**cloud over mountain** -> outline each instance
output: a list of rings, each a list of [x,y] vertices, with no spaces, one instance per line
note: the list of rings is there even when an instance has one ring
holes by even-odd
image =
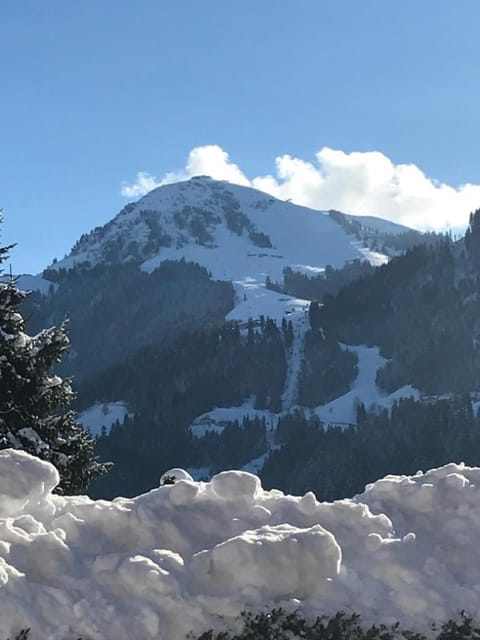
[[[290,199],[296,203],[318,209],[338,209],[349,213],[374,215],[416,228],[437,230],[462,227],[466,224],[469,212],[480,206],[480,185],[464,184],[457,187],[439,182],[427,176],[420,168],[413,164],[395,164],[385,155],[377,151],[367,152],[346,152],[325,147],[316,153],[314,162],[286,155],[275,158],[275,170],[273,174],[248,178],[240,168],[230,160],[229,154],[217,145],[207,145],[194,148],[189,153],[185,167],[181,170],[167,173],[160,179],[146,172],[138,172],[134,183],[123,185],[121,193],[127,197],[139,197],[158,186],[190,178],[195,175],[208,175],[213,178],[247,186],[252,186],[282,199]]]

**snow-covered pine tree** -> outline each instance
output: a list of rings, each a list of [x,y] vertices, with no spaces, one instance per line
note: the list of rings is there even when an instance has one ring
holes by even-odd
[[[18,309],[28,294],[18,289],[14,280],[0,283],[0,448],[18,448],[50,462],[58,469],[61,479],[58,491],[65,494],[83,493],[92,479],[105,472],[109,466],[99,462],[94,453],[94,441],[89,433],[85,432],[76,422],[75,413],[68,408],[74,396],[70,380],[61,378],[52,372],[55,364],[60,362],[69,345],[66,320],[60,327],[52,327],[32,336],[25,334],[25,322]],[[0,264],[5,260],[11,247],[0,247]]]

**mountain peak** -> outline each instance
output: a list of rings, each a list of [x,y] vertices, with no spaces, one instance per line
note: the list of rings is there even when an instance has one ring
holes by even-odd
[[[165,261],[182,259],[199,264],[207,269],[214,279],[234,282],[238,302],[229,317],[242,320],[261,315],[282,318],[286,310],[303,309],[306,302],[279,295],[265,288],[266,280],[282,283],[285,268],[312,276],[321,274],[327,266],[342,267],[346,262],[359,259],[378,266],[389,260],[381,250],[385,238],[404,232],[402,228],[380,219],[366,218],[361,219],[338,212],[318,211],[280,200],[268,194],[249,187],[216,180],[206,176],[197,176],[185,181],[160,186],[133,203],[128,204],[108,223],[81,237],[68,257],[52,267],[70,269],[79,265],[116,264],[133,261],[145,272],[152,272]]]
[[[94,265],[103,262],[109,263],[134,261],[151,270],[163,260],[185,258],[207,266],[215,277],[233,279],[245,277],[251,273],[251,261],[258,263],[252,271],[277,279],[281,278],[284,266],[317,271],[327,265],[340,266],[348,259],[363,258],[383,261],[377,256],[370,255],[349,237],[343,228],[325,212],[317,211],[279,200],[270,195],[252,188],[214,179],[201,175],[182,182],[160,186],[133,203],[128,204],[107,224],[83,235],[66,258],[56,264],[53,268],[71,268],[80,264]]]

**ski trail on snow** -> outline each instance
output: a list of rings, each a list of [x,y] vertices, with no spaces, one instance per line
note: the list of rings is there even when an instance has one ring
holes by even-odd
[[[306,310],[305,312],[293,314],[291,319],[294,331],[294,339],[288,353],[288,359],[286,380],[285,387],[282,397],[282,407],[283,411],[291,409],[298,402],[298,382],[303,359],[304,350],[305,334],[308,328],[308,316]]]

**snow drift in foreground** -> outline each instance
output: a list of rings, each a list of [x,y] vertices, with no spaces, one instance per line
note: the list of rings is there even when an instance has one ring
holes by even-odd
[[[54,467],[17,450],[0,451],[0,607],[1,633],[6,637],[29,625],[34,639],[85,637],[105,640],[158,639],[180,640],[188,633],[226,625],[243,609],[277,605],[302,607],[306,615],[343,609],[361,612],[367,621],[401,621],[404,626],[425,630],[432,619],[442,622],[460,609],[476,611],[480,596],[480,469],[453,464],[411,477],[389,476],[367,487],[365,493],[351,500],[319,504],[311,492],[302,497],[285,496],[279,491],[264,491],[256,475],[233,471],[220,473],[208,483],[194,483],[185,471],[173,470],[179,481],[133,499],[93,501],[86,497],[63,497],[51,494],[59,479]]]

